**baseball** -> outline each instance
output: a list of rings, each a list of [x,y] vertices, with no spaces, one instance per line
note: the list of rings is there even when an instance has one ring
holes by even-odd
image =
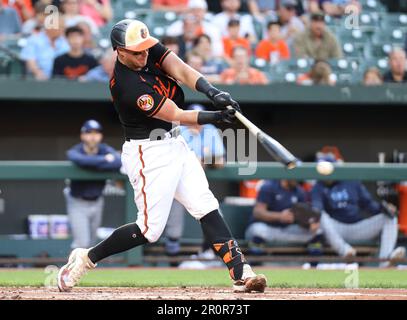
[[[318,172],[319,173],[323,175],[330,175],[334,171],[334,167],[332,163],[330,162],[325,161],[321,161],[317,164],[316,168]]]

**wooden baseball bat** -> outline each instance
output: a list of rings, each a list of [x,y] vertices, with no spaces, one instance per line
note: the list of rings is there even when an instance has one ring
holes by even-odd
[[[265,149],[274,159],[283,164],[289,169],[294,169],[299,161],[297,158],[275,139],[265,133],[238,111],[236,111],[235,115],[238,120],[255,136],[260,143]],[[232,109],[232,107],[228,105],[227,109]]]

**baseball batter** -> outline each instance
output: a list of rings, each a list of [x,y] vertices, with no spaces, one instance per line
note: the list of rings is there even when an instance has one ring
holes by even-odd
[[[230,95],[215,88],[198,72],[187,65],[175,54],[150,35],[147,26],[140,21],[127,19],[116,23],[111,32],[111,43],[118,56],[110,86],[113,101],[123,127],[126,140],[122,150],[122,162],[134,190],[135,202],[138,209],[138,216],[136,222],[125,225],[115,230],[112,235],[91,249],[76,248],[69,256],[68,263],[61,268],[58,275],[58,286],[61,291],[68,291],[78,283],[85,272],[96,267],[96,263],[107,257],[159,239],[166,224],[173,199],[177,199],[200,224],[205,236],[226,265],[233,283],[234,291],[245,292],[255,291],[262,292],[266,289],[266,279],[264,275],[256,275],[248,264],[219,211],[219,203],[210,190],[205,174],[198,160],[176,128],[171,129],[173,123],[187,125],[202,124],[232,123],[235,119],[235,110],[240,110],[238,103],[233,100]],[[203,93],[211,100],[218,111],[188,111],[178,108],[184,104],[184,94],[178,82],[182,83],[193,89]],[[230,104],[234,109],[226,109]]]

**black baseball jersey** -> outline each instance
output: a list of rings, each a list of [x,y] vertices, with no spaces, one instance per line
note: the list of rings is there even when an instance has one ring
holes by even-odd
[[[118,59],[116,62],[114,72],[110,82],[110,89],[114,105],[124,129],[126,138],[135,139],[144,139],[149,138],[151,131],[155,129],[162,129],[169,131],[172,127],[171,123],[160,120],[153,117],[163,106],[167,98],[172,100],[176,103],[178,107],[182,108],[184,103],[184,95],[183,91],[176,81],[165,73],[161,68],[161,64],[171,51],[160,43],[157,44],[150,48],[146,66],[139,71],[135,71],[122,64]]]

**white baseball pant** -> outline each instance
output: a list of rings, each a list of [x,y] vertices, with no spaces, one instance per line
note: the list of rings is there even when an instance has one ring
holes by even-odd
[[[180,202],[195,219],[199,220],[210,212],[219,208],[219,203],[210,190],[204,171],[195,154],[190,150],[182,135],[175,138],[166,137],[162,140],[152,141],[148,139],[127,141],[123,144],[122,153],[122,163],[134,190],[134,198],[138,211],[136,223],[145,237],[150,243],[158,240],[166,225],[172,203],[174,198]]]

